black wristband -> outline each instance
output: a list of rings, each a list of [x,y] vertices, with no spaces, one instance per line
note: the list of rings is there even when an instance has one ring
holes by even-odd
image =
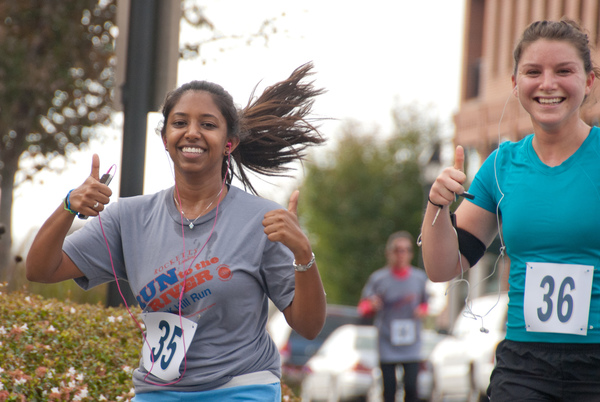
[[[443,205],[437,204],[432,201],[429,196],[428,194],[428,202],[437,207],[441,209],[443,208]]]

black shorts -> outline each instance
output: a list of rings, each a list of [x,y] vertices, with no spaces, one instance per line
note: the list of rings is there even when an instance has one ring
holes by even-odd
[[[541,401],[564,402],[568,401],[577,402],[600,402],[600,344],[563,344],[518,342],[506,340],[499,343],[496,352],[496,366],[492,372],[488,394],[491,402]]]

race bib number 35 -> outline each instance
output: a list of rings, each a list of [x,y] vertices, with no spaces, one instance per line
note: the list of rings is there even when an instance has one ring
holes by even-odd
[[[527,331],[587,335],[594,266],[547,263],[535,263],[529,262],[526,266],[526,274],[524,304],[524,315]]]
[[[159,378],[165,381],[169,381],[174,380],[180,377],[180,373],[179,368],[191,343],[198,325],[190,320],[175,314],[160,312],[144,313],[143,318],[146,329],[146,342],[144,342],[142,355],[144,368],[149,372]]]

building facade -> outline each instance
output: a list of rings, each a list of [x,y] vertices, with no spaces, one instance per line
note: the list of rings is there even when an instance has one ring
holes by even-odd
[[[483,160],[499,143],[505,140],[517,140],[533,132],[529,117],[512,93],[511,76],[514,68],[513,49],[527,25],[536,20],[558,20],[565,17],[579,22],[587,32],[592,48],[595,49],[593,56],[597,66],[600,61],[600,5],[598,0],[466,0],[460,102],[459,111],[454,115],[455,128],[455,144],[476,151]],[[582,118],[589,124],[598,124],[600,118],[600,80],[596,80],[593,91],[584,105]]]

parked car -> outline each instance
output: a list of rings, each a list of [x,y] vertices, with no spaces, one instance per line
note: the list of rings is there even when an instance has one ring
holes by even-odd
[[[370,325],[344,325],[335,330],[325,342],[316,354],[306,364],[308,372],[302,384],[302,390],[301,394],[303,402],[312,401],[322,401],[333,402],[351,400],[359,400],[373,402],[382,402],[382,385],[377,344],[377,329]],[[431,369],[427,357],[437,342],[441,341],[445,336],[434,331],[428,330],[422,330],[423,347],[422,351],[423,355],[418,378],[418,388],[419,398],[424,401],[428,400],[431,394],[433,380]],[[398,378],[402,376],[400,368]],[[402,391],[400,387],[399,396]],[[398,400],[402,400],[401,395]]]
[[[377,341],[377,329],[370,325],[358,325],[346,324],[336,329],[327,339],[315,355],[306,364],[307,374],[302,383],[301,396],[303,402],[319,401],[336,402],[360,398],[365,399],[373,381],[372,371],[378,364]]]
[[[447,397],[466,399],[470,401],[487,401],[486,390],[489,384],[490,375],[494,365],[494,357],[497,344],[505,337],[507,313],[508,295],[503,292],[484,296],[474,299],[463,310],[456,320],[452,329],[451,335],[436,345],[431,354],[430,359],[433,369],[433,388],[431,401],[435,402],[442,401]],[[483,316],[483,321],[478,317],[473,315]]]
[[[335,305],[328,305],[326,320],[323,328],[317,337],[313,340],[309,340],[303,337],[289,327],[282,313],[278,311],[271,316],[267,325],[267,328],[279,350],[281,356],[282,370],[282,374],[289,385],[293,385],[300,384],[305,374],[305,364],[317,351],[332,332],[339,327],[345,324],[359,324],[364,321],[359,315],[355,306]]]

